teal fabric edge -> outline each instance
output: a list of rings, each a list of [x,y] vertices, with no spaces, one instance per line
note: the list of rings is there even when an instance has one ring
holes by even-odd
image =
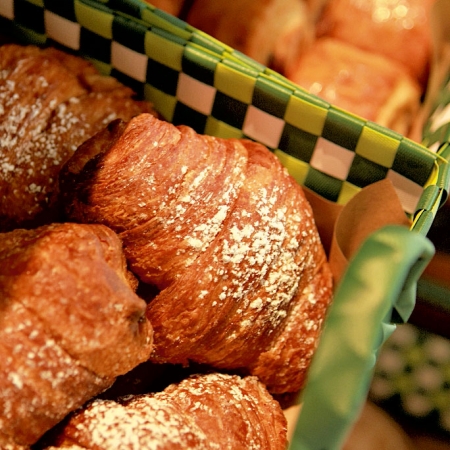
[[[418,279],[436,251],[430,240],[419,233],[411,232],[408,228],[396,225],[388,225],[376,231],[368,237],[351,261],[337,289],[327,317],[317,350],[309,370],[307,386],[302,394],[302,407],[290,445],[290,450],[340,450],[366,399],[376,359],[381,346],[396,328],[391,317],[397,308],[403,322],[408,319],[414,309]]]

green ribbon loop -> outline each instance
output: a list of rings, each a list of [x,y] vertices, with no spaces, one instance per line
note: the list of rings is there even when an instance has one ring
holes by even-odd
[[[392,320],[394,310],[405,322],[409,317],[415,305],[417,280],[434,254],[434,246],[427,238],[404,227],[391,225],[376,231],[365,241],[350,263],[336,292],[334,300],[329,312],[319,345],[310,368],[308,382],[304,392],[302,409],[291,444],[291,450],[336,450],[340,449],[366,398],[373,368],[380,348],[396,327]]]

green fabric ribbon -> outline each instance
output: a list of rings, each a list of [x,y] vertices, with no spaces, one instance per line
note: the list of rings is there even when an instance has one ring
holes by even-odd
[[[396,327],[394,316],[403,321],[408,319],[415,305],[417,280],[434,254],[434,247],[429,239],[404,227],[390,225],[374,232],[363,244],[351,261],[336,292],[334,300],[329,312],[319,345],[311,366],[307,385],[303,393],[302,408],[290,447],[293,450],[335,450],[340,449],[366,398],[374,365],[380,348]]]

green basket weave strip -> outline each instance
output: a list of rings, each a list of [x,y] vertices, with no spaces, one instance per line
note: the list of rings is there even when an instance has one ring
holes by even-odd
[[[422,199],[426,187],[440,178],[435,173],[446,169],[436,154],[394,132],[341,110],[310,94],[285,78],[185,23],[139,0],[111,0],[107,1],[85,0],[0,0],[0,15],[10,21],[25,41],[57,45],[76,52],[89,59],[104,73],[113,75],[153,103],[167,121],[191,126],[199,132],[225,137],[244,137],[259,141],[274,151],[297,180],[332,201],[344,203],[363,187],[384,178],[390,178],[398,193],[406,213],[417,216],[428,210],[434,215],[436,202],[430,204]],[[448,189],[448,178],[445,185],[439,186],[439,194],[442,198]],[[421,232],[426,231],[422,223]]]

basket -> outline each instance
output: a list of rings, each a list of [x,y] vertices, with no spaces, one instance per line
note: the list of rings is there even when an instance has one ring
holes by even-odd
[[[365,399],[379,348],[395,328],[395,322],[407,321],[414,307],[417,280],[434,253],[434,248],[426,236],[438,209],[445,200],[449,189],[448,143],[443,142],[435,152],[392,131],[342,110],[308,93],[282,76],[176,18],[140,0],[0,0],[0,30],[20,42],[56,46],[78,54],[91,61],[102,73],[114,76],[144,98],[150,100],[167,121],[190,126],[198,132],[223,137],[245,137],[261,142],[276,154],[297,182],[329,201],[343,205],[365,187],[384,179],[390,180],[412,225],[409,229],[401,226],[385,226],[368,237],[350,263],[337,289],[308,378],[308,383],[302,395],[302,410],[290,445],[292,449],[313,450],[331,450],[340,448]]]

